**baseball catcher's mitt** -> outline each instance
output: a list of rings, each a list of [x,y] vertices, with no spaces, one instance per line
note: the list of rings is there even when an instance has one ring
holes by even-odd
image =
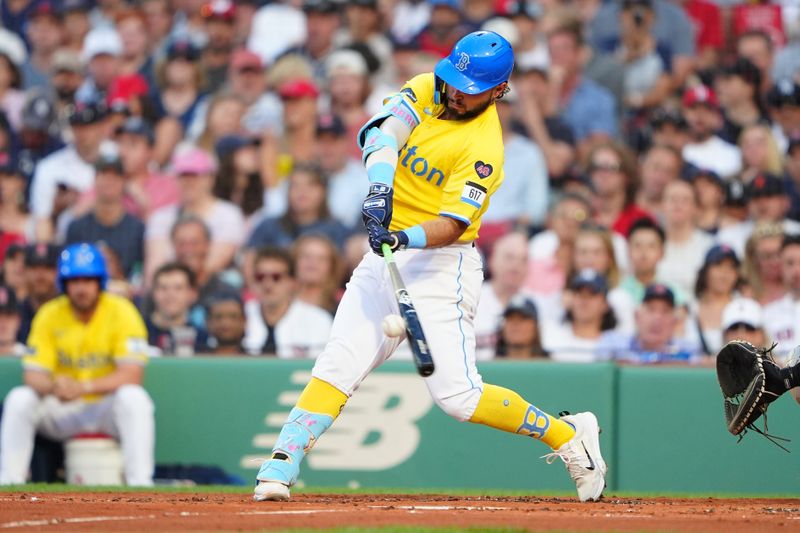
[[[789,441],[786,439],[768,434],[766,412],[769,404],[782,395],[787,389],[780,372],[781,368],[774,360],[771,354],[774,344],[768,349],[758,349],[747,341],[735,340],[726,344],[720,351],[716,360],[717,377],[724,397],[724,410],[728,431],[734,435],[739,435],[740,441],[749,428],[763,435],[780,447],[787,450],[774,439]],[[762,415],[764,415],[764,426],[763,430],[753,424]]]

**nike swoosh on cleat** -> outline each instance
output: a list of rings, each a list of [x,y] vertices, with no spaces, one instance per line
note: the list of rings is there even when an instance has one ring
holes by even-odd
[[[581,441],[582,446],[590,464],[590,466],[586,467],[589,470],[595,470],[595,464],[584,443],[582,442]]]

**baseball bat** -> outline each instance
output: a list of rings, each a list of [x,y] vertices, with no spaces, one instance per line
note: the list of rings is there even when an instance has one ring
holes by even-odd
[[[404,321],[408,341],[410,345],[418,372],[421,376],[426,377],[431,375],[435,369],[430,350],[415,308],[401,277],[392,252],[388,244],[383,244],[382,249],[391,279],[400,313]]]

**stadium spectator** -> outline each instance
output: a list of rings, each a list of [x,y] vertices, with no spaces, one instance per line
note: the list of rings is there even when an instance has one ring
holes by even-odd
[[[213,152],[217,142],[227,136],[242,134],[241,124],[246,108],[245,104],[235,95],[222,93],[215,93],[208,101],[203,130],[197,138],[194,145],[208,152]]]
[[[320,93],[316,85],[309,79],[297,79],[284,82],[277,90],[283,104],[283,133],[279,136],[267,131],[262,139],[263,144],[262,148],[264,160],[263,175],[265,184],[271,194],[267,197],[266,205],[268,216],[274,216],[282,214],[285,208],[285,189],[279,186],[288,177],[294,166],[309,164],[314,160],[317,116],[317,99]]]
[[[326,61],[328,57],[337,47],[335,40],[341,25],[340,4],[332,0],[303,0],[302,9],[305,14],[305,22],[307,37],[304,43],[287,53],[300,55],[310,63],[315,81],[320,84],[324,82],[326,69]]]
[[[664,231],[657,223],[647,218],[643,218],[636,221],[632,226],[628,234],[627,247],[629,257],[630,273],[622,277],[619,286],[628,293],[632,301],[637,303],[641,301],[646,287],[662,280],[658,277],[657,268],[664,255],[664,249],[666,237]],[[681,306],[686,300],[678,288],[667,282],[663,282],[671,288],[676,296],[676,303]]]
[[[640,165],[640,182],[636,199],[636,204],[659,220],[663,220],[663,198],[664,190],[667,185],[681,176],[683,161],[681,154],[678,150],[668,145],[660,145],[654,144],[644,152]]]
[[[370,115],[366,109],[366,103],[371,91],[367,62],[359,52],[351,49],[343,49],[332,52],[326,61],[326,85],[330,94],[330,109],[335,110],[345,126],[348,143],[348,151],[351,157],[361,159],[361,150],[356,141],[361,126],[368,120]]]
[[[540,21],[543,14],[543,8],[540,3],[532,0],[521,0],[507,3],[507,10],[506,15],[511,19],[517,30],[519,40],[515,48],[515,64],[518,70],[525,71],[534,68],[546,68],[549,63],[549,57],[546,40],[541,30]]]
[[[598,359],[638,364],[671,363],[693,363],[701,361],[697,345],[675,336],[679,320],[672,291],[666,285],[655,284],[647,287],[641,304],[636,311],[636,333],[629,334],[613,331],[604,334],[597,346],[596,352]]]
[[[227,74],[231,60],[236,37],[235,32],[236,12],[237,8],[236,3],[230,0],[210,0],[199,10],[204,22],[204,29],[207,40],[202,52],[202,60],[205,70],[208,92],[214,93],[225,84]]]
[[[723,220],[723,212],[727,191],[726,183],[714,171],[698,169],[691,172],[690,177],[693,190],[695,213],[693,218],[695,227],[710,235],[715,235],[721,227]],[[683,212],[679,207],[679,213]],[[684,224],[684,229],[688,227]]]
[[[659,107],[651,113],[649,126],[650,128],[650,140],[652,145],[663,146],[668,146],[676,150],[682,154],[683,147],[690,142],[688,125],[680,110],[665,107]],[[686,172],[687,162],[682,162],[682,174]]]
[[[19,142],[16,152],[16,157],[20,169],[24,174],[27,180],[30,181],[38,164],[42,159],[63,147],[60,117],[51,96],[40,89],[31,89],[27,91],[25,104],[22,110],[22,123],[18,138]]]
[[[24,344],[27,340],[34,317],[42,305],[58,296],[58,288],[56,282],[57,274],[56,269],[60,248],[54,245],[42,243],[28,245],[25,249],[24,261],[25,291],[26,297],[20,301],[21,322],[18,334],[18,340]]]
[[[739,147],[742,154],[743,169],[740,177],[743,182],[748,183],[760,173],[768,173],[780,176],[784,175],[782,156],[776,142],[768,125],[759,123],[744,127],[739,137]]]
[[[496,105],[503,133],[503,140],[507,151],[503,167],[505,177],[503,185],[493,196],[491,202],[482,219],[481,232],[478,244],[484,252],[490,251],[493,243],[496,239],[515,228],[526,233],[531,227],[541,227],[545,220],[549,192],[547,170],[544,158],[538,146],[514,130],[512,125],[515,113],[514,108],[518,102],[517,93],[513,90],[499,100]]]
[[[736,298],[725,307],[722,317],[723,345],[734,340],[744,340],[760,348],[768,348],[770,343],[764,327],[763,309],[759,303],[749,298]]]
[[[175,177],[159,171],[154,152],[155,137],[152,127],[140,117],[131,117],[116,129],[116,137],[126,181],[125,192],[125,207],[130,214],[146,221],[152,213],[161,208],[177,204],[180,198],[180,191]]]
[[[747,59],[741,58],[723,68],[716,80],[716,89],[723,112],[723,125],[719,132],[720,138],[731,144],[739,144],[742,131],[745,127],[760,124],[769,124],[769,120],[761,103],[761,75],[757,67]]]
[[[54,235],[54,222],[60,214],[75,201],[71,197],[87,190],[93,185],[95,173],[93,163],[97,160],[101,141],[108,136],[105,107],[101,105],[87,104],[76,104],[69,110],[69,122],[74,139],[63,148],[42,159],[36,167],[30,190],[31,211],[36,221],[36,236],[38,241],[50,241]]]
[[[0,34],[0,111],[4,112],[14,131],[19,131],[21,124],[21,113],[25,98],[25,93],[21,90],[22,84],[20,69],[24,62],[27,55],[22,40],[8,30],[3,30]]]
[[[58,109],[62,109],[74,102],[75,95],[85,79],[85,69],[79,52],[63,48],[58,50],[53,54],[50,73],[51,77],[52,91],[55,95]],[[28,90],[28,94],[40,94],[50,99],[49,92],[42,88]],[[47,115],[41,112],[42,117]],[[46,131],[46,128],[38,128]]]
[[[542,344],[552,360],[562,362],[584,363],[596,361],[595,352],[599,341],[604,332],[615,329],[617,322],[614,312],[607,299],[608,285],[604,277],[595,270],[586,269],[579,272],[570,280],[564,295],[564,311],[563,316],[543,321],[542,330]]]
[[[169,0],[143,0],[138,3],[147,22],[147,33],[148,53],[152,56],[156,52],[165,48],[164,44],[172,29],[173,17]]]
[[[561,289],[566,285],[566,276],[572,264],[574,242],[582,226],[590,218],[591,206],[584,197],[569,193],[557,199],[550,207],[547,222],[547,229],[534,235],[530,240],[528,248],[529,259],[527,275],[523,286],[541,298],[559,300]]]
[[[724,49],[725,33],[726,26],[723,22],[723,13],[719,5],[713,2],[705,0],[680,0],[677,5],[681,5],[692,22],[695,30],[696,68],[701,71],[706,71],[715,68]]]
[[[144,13],[140,9],[134,8],[121,12],[116,19],[115,23],[122,44],[121,63],[120,71],[121,75],[132,75],[137,74],[142,75],[149,85],[155,85],[154,59],[150,49],[152,45],[148,39],[148,22]]]
[[[59,283],[65,294],[44,305],[37,315],[28,343],[28,350],[23,360],[23,385],[13,388],[5,398],[3,418],[0,424],[0,484],[20,484],[26,481],[36,432],[61,442],[86,431],[100,431],[120,438],[124,463],[124,477],[127,485],[150,486],[153,482],[155,433],[152,400],[141,386],[146,362],[146,330],[135,307],[125,299],[104,292],[106,273],[102,258],[94,246],[83,244],[66,248],[59,260]]]
[[[17,301],[20,302],[26,298],[28,293],[27,280],[27,275],[25,263],[25,257],[26,245],[16,242],[10,244],[4,252],[2,268],[2,283],[9,287],[14,291]]]
[[[631,331],[633,327],[633,318],[635,303],[624,289],[619,286],[622,277],[627,268],[621,268],[621,264],[627,264],[627,244],[622,237],[616,237],[605,228],[588,226],[580,230],[575,239],[572,266],[567,279],[571,279],[578,273],[587,269],[593,270],[605,277],[609,289],[607,299],[612,308],[617,319],[618,328],[623,331]],[[626,258],[624,263],[620,261],[619,257]]]
[[[790,217],[795,220],[800,220],[800,131],[798,134],[793,136],[789,139],[785,162],[789,188],[792,192],[791,197],[792,205],[790,213]]]
[[[735,250],[738,256],[743,256],[746,242],[756,224],[760,222],[782,223],[785,234],[800,234],[800,222],[786,218],[790,207],[790,201],[786,193],[786,182],[780,177],[765,173],[760,173],[747,185],[746,194],[748,218],[740,223],[726,227],[720,230],[716,237],[717,242],[729,245]]]
[[[474,321],[476,340],[476,360],[488,360],[493,357],[503,312],[515,296],[525,294],[523,286],[527,272],[528,248],[525,235],[520,232],[510,232],[497,240],[488,259],[489,280],[483,282]]]
[[[296,238],[305,234],[316,233],[324,235],[333,241],[339,250],[342,250],[350,231],[339,222],[331,217],[327,205],[327,181],[317,166],[296,166],[289,179],[288,188],[288,207],[284,216],[264,218],[254,229],[247,242],[248,255],[252,257],[254,249],[266,246],[270,246],[288,249]]]
[[[146,279],[150,279],[150,273],[174,256],[174,251],[169,242],[169,232],[177,219],[183,215],[193,215],[202,219],[211,231],[211,246],[208,256],[207,270],[211,273],[222,271],[230,265],[237,250],[245,238],[245,220],[239,207],[227,201],[216,198],[213,194],[214,178],[216,171],[216,163],[208,153],[197,148],[189,148],[176,154],[173,161],[172,170],[177,177],[180,191],[180,201],[178,205],[166,206],[154,212],[148,220],[146,227],[145,264]]]
[[[62,0],[60,3],[59,13],[63,21],[65,46],[74,51],[80,52],[86,36],[92,28],[91,12],[92,6],[91,0]]]
[[[191,270],[195,278],[198,292],[197,303],[191,311],[191,320],[193,324],[203,325],[206,319],[205,311],[214,295],[220,293],[239,293],[242,286],[242,281],[237,271],[231,270],[215,273],[208,271],[207,267],[211,241],[211,231],[203,220],[193,215],[184,215],[177,220],[171,229],[170,236],[171,243],[175,251],[175,260]]]
[[[246,323],[244,304],[238,294],[234,293],[223,292],[213,295],[207,305],[207,313],[208,337],[207,344],[200,350],[204,354],[227,356],[238,356],[246,353],[242,342],[244,338]]]
[[[784,293],[782,297],[764,306],[764,320],[765,328],[771,340],[778,343],[775,354],[786,355],[797,345],[800,338],[798,308],[797,303],[800,298],[800,236],[794,235],[786,235],[782,241],[780,255]]]
[[[285,53],[301,45],[309,36],[304,21],[304,17],[297,4],[285,1],[278,1],[261,6],[255,14],[252,21],[251,30],[247,43],[247,48],[257,53],[265,64],[273,64]],[[269,35],[270,39],[265,39],[264,35]]]
[[[341,261],[339,257],[339,251],[331,240],[323,235],[315,234],[307,234],[297,238],[291,250],[293,260],[296,266],[297,299],[312,305],[325,309],[333,314],[337,307],[343,282]]]
[[[235,134],[221,137],[215,143],[215,151],[219,165],[214,186],[214,195],[218,198],[226,200],[239,207],[246,218],[248,228],[252,227],[261,213],[264,199],[264,191],[263,182],[260,172],[260,164],[259,143],[258,139]]]
[[[383,16],[380,10],[378,0],[351,0],[344,3],[344,26],[337,36],[337,44],[343,47],[363,47],[368,55],[374,56],[377,63],[374,74],[375,81],[383,82],[391,79],[391,61],[392,47],[391,42],[382,30]],[[328,75],[330,79],[330,64],[327,64]],[[345,123],[350,125],[345,113],[344,119]],[[329,88],[333,94],[333,88]]]
[[[797,126],[800,122],[800,79],[779,79],[767,94],[767,103],[772,120],[775,124],[772,129],[773,134],[781,149],[789,148],[789,139],[798,137],[800,130]]]
[[[33,87],[38,87],[45,90],[51,90],[50,73],[54,54],[61,46],[63,39],[63,25],[55,10],[54,2],[46,0],[31,2],[33,8],[26,12],[27,16],[22,22],[24,30],[24,37],[28,45],[28,58],[22,68],[23,87],[27,90]]]
[[[113,26],[93,28],[86,36],[83,42],[83,48],[80,55],[86,66],[87,77],[76,93],[76,100],[88,104],[106,103],[108,93],[112,83],[121,73],[123,46],[119,34]]]
[[[368,192],[368,181],[365,169],[359,158],[353,158],[349,153],[349,145],[344,124],[336,114],[325,114],[320,116],[317,125],[317,156],[321,170],[328,176],[328,208],[332,216],[345,226],[352,228],[361,226],[361,205]]]
[[[740,172],[741,168],[741,154],[738,148],[720,138],[716,133],[722,125],[722,119],[716,95],[708,86],[700,85],[687,89],[682,98],[682,112],[688,124],[691,138],[691,142],[685,145],[682,150],[684,160],[698,168],[714,171],[722,177],[728,179]]]
[[[28,211],[25,198],[26,182],[25,176],[18,162],[13,159],[9,154],[0,153],[0,230],[2,234],[0,238],[0,248],[13,241],[29,242],[35,240],[35,227],[33,218]],[[0,249],[0,255],[4,253],[5,249]]]
[[[445,57],[460,38],[467,34],[469,30],[463,22],[463,16],[460,10],[460,0],[427,0],[431,7],[430,16],[428,23],[413,40],[418,43],[420,52],[428,53],[438,58]]]
[[[113,250],[119,261],[124,277],[129,277],[137,270],[141,272],[144,262],[144,225],[141,220],[126,212],[124,201],[126,182],[121,159],[116,145],[106,143],[94,165],[96,173],[95,180],[95,198],[91,211],[73,220],[66,230],[65,244],[84,242],[95,243],[102,242]]]
[[[197,301],[197,281],[189,268],[181,263],[171,262],[160,266],[154,275],[152,293],[153,309],[145,319],[149,346],[155,349],[154,355],[186,357],[200,352],[207,344],[207,334],[205,330],[192,324],[190,320],[190,311]]]
[[[548,356],[541,343],[541,333],[539,325],[538,312],[535,304],[532,300],[519,295],[511,300],[503,312],[500,326],[496,334],[497,339],[495,352],[498,359],[519,360],[547,358]]]
[[[254,289],[258,298],[245,304],[247,324],[243,345],[250,355],[275,355],[281,358],[315,358],[327,341],[332,323],[332,319],[329,313],[323,309],[300,301],[296,296],[295,264],[287,251],[266,247],[257,252],[254,262]]]
[[[26,348],[24,344],[18,341],[17,336],[21,321],[20,316],[20,310],[17,304],[17,299],[13,289],[4,284],[0,284],[0,357],[7,356],[21,357],[25,354]]]
[[[737,296],[741,283],[739,272],[740,262],[733,249],[724,245],[718,245],[711,248],[707,253],[703,264],[697,274],[697,279],[694,294],[697,301],[688,307],[690,311],[684,336],[699,346],[703,353],[710,355],[716,354],[722,346],[723,329],[722,325],[724,308]]]
[[[238,98],[247,107],[241,122],[242,127],[249,135],[259,135],[266,130],[277,132],[282,131],[281,112],[281,103],[277,95],[268,88],[266,71],[260,57],[246,48],[238,48],[232,53],[227,79],[227,91]]]
[[[690,299],[694,292],[697,272],[703,264],[703,258],[714,243],[713,238],[707,233],[696,226],[694,222],[698,215],[697,194],[690,183],[682,180],[676,180],[669,183],[665,188],[663,201],[664,211],[664,254],[657,266],[656,278],[679,290],[684,295]]]
[[[781,247],[784,236],[783,228],[779,224],[767,223],[757,223],[747,241],[741,271],[748,295],[754,299],[763,306],[781,298],[784,293],[784,288],[781,267]]]
[[[632,223],[642,217],[651,217],[653,216],[635,203],[639,183],[633,157],[629,150],[622,145],[614,142],[602,142],[593,146],[588,155],[588,175],[594,194],[595,222],[623,236],[627,234]]]
[[[168,116],[180,125],[180,136],[168,140],[175,143],[183,137],[187,137],[191,140],[199,135],[202,128],[200,117],[207,104],[204,75],[200,59],[200,52],[191,41],[184,39],[176,39],[168,46],[165,59],[156,68],[156,80],[158,88],[155,99],[156,115],[159,119]]]
[[[736,38],[736,54],[737,56],[748,60],[757,67],[761,75],[761,92],[765,93],[772,84],[772,79],[771,74],[775,57],[774,45],[771,37],[765,30],[759,29],[753,29],[744,32]]]
[[[573,20],[566,22],[552,30],[548,36],[548,48],[551,64],[548,76],[552,91],[557,94],[559,99],[560,117],[571,127],[579,145],[579,151],[585,153],[590,145],[599,140],[607,140],[617,135],[617,111],[611,93],[582,74],[582,56],[581,51],[584,45],[582,30],[578,21]]]

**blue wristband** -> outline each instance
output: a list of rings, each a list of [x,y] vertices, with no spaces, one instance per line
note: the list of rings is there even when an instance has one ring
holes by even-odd
[[[408,238],[408,248],[417,248],[421,249],[426,247],[427,242],[427,238],[424,230],[421,225],[417,225],[403,230],[402,231]]]
[[[367,168],[367,173],[370,183],[381,183],[392,187],[394,178],[395,168],[390,164],[386,162],[379,162],[372,165]]]

